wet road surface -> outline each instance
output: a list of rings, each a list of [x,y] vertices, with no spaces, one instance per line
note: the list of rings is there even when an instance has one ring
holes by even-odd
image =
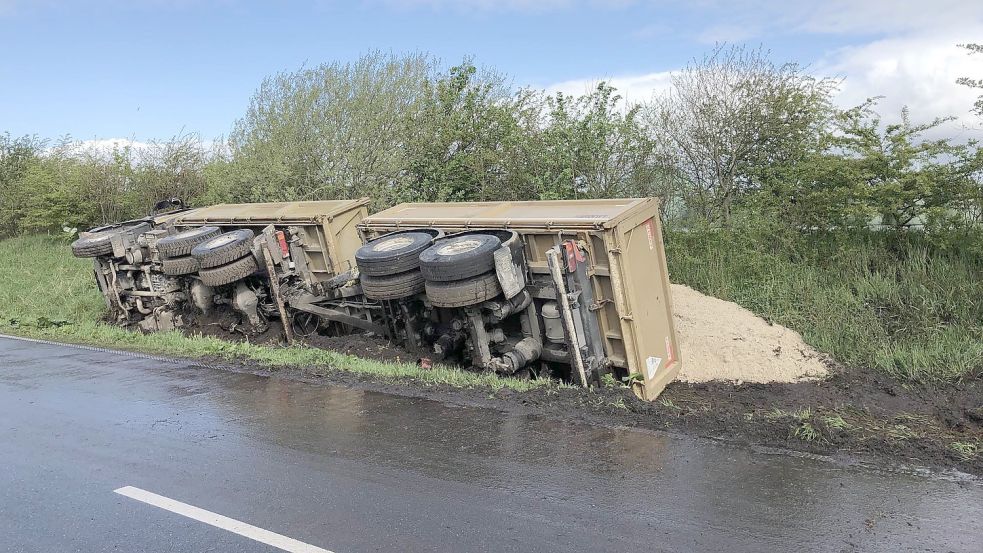
[[[666,434],[588,427],[483,409],[450,406],[430,401],[266,378],[131,356],[0,338],[0,552],[85,551],[277,551],[266,544],[112,492],[130,485],[334,552],[389,551],[970,551],[983,551],[983,484],[970,478],[930,476],[842,465],[812,458],[757,451]]]

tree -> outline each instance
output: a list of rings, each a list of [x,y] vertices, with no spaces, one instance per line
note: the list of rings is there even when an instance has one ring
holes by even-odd
[[[19,220],[22,215],[23,206],[26,199],[32,194],[31,190],[23,185],[22,179],[24,175],[42,153],[45,143],[36,137],[28,136],[13,138],[8,133],[0,134],[0,236],[9,236],[18,232]]]
[[[653,152],[654,145],[639,119],[640,105],[623,106],[615,88],[606,82],[600,82],[593,91],[577,98],[560,93],[546,97],[545,107],[547,122],[541,136],[543,169],[540,196],[546,198],[597,198],[634,197],[651,193],[659,180],[659,169],[654,163]]]
[[[412,123],[407,149],[409,185],[405,190],[406,199],[429,201],[453,201],[507,199],[520,199],[525,188],[526,170],[514,161],[523,155],[531,123],[536,118],[529,113],[536,108],[523,93],[514,94],[505,86],[503,77],[488,71],[481,72],[466,59],[463,64],[453,67],[446,73],[425,81],[421,98],[421,107]]]
[[[778,167],[789,165],[801,157],[828,119],[830,111],[830,95],[835,86],[833,81],[807,76],[797,64],[776,65],[760,50],[720,46],[707,56],[673,75],[670,90],[646,106],[647,120],[662,157],[669,160],[678,173],[682,187],[680,193],[689,211],[711,223],[728,223],[734,205],[748,192],[759,189]]]
[[[165,141],[154,141],[141,153],[133,175],[135,196],[133,200],[139,213],[149,213],[158,201],[169,198],[178,198],[192,205],[207,192],[205,169],[209,159],[209,152],[205,150],[198,136],[193,134],[184,134]]]
[[[969,224],[978,211],[974,198],[978,196],[978,184],[974,176],[980,169],[981,157],[974,143],[954,144],[948,139],[925,140],[923,134],[950,120],[941,118],[925,123],[912,123],[906,109],[902,110],[899,122],[885,124],[874,110],[875,100],[870,100],[860,106],[839,113],[830,128],[821,133],[817,148],[786,172],[784,183],[772,186],[760,200],[779,207],[779,218],[796,227],[825,229],[847,226],[866,228],[870,224],[881,224],[899,233],[915,225],[937,230]]]
[[[866,104],[842,114],[838,127],[842,134],[833,143],[858,163],[863,179],[859,184],[868,192],[871,210],[880,217],[881,223],[898,231],[903,230],[914,224],[949,226],[961,222],[965,215],[958,210],[974,185],[972,174],[978,170],[978,156],[974,154],[975,143],[955,144],[946,138],[930,140],[921,139],[923,134],[951,120],[951,118],[937,118],[927,123],[912,123],[906,108],[901,111],[900,121],[882,126],[880,118],[871,108],[872,104]]]
[[[966,86],[977,89],[983,89],[983,79],[975,79],[968,77],[961,77],[957,79],[957,84]],[[983,53],[983,44],[970,43],[957,45],[960,47],[967,50],[970,55]],[[972,112],[979,116],[983,117],[983,95],[980,95],[975,102]]]
[[[223,185],[224,193],[234,200],[245,201],[309,200],[371,196],[377,208],[391,203],[393,192],[403,185],[407,161],[404,148],[420,103],[423,83],[433,74],[434,61],[420,53],[399,57],[375,52],[364,56],[352,63],[331,63],[291,73],[282,73],[265,80],[252,98],[246,115],[236,123],[229,141],[232,165],[232,182]]]

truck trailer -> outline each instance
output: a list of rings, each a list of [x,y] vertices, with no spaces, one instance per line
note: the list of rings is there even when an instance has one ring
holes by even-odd
[[[313,332],[331,336],[372,332],[415,354],[421,364],[439,363],[523,378],[555,378],[586,386],[598,385],[610,378],[629,384],[639,397],[653,401],[679,371],[682,361],[673,325],[672,306],[657,198],[623,199],[444,203],[404,203],[369,216],[367,198],[349,200],[217,205],[194,209],[183,208],[82,233],[72,247],[76,256],[93,258],[95,276],[114,321],[146,332],[190,328],[211,317],[236,318],[239,331],[259,333],[278,323],[289,343]]]

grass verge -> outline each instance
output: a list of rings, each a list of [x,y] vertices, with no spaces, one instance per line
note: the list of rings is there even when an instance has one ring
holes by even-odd
[[[43,236],[30,236],[0,240],[0,333],[70,343],[104,347],[186,358],[220,358],[230,360],[247,360],[272,368],[292,366],[301,367],[315,375],[341,371],[383,379],[408,379],[425,384],[523,391],[557,385],[545,380],[521,380],[445,367],[422,369],[411,363],[384,363],[326,350],[300,346],[278,347],[232,342],[210,337],[187,336],[177,331],[143,334],[99,322],[105,311],[105,305],[93,278],[91,261],[73,258],[64,240]]]

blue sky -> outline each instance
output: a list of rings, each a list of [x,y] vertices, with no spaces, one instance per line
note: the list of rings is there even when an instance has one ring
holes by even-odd
[[[632,99],[645,100],[666,83],[670,72],[723,41],[761,45],[777,60],[809,64],[813,72],[845,78],[841,101],[848,104],[872,95],[886,94],[885,111],[910,105],[914,114],[929,117],[941,113],[966,116],[974,95],[952,83],[960,74],[983,76],[983,56],[973,60],[955,47],[956,42],[983,41],[983,2],[938,0],[931,3],[883,0],[818,2],[721,0],[539,0],[405,0],[253,2],[243,0],[55,1],[0,0],[0,32],[6,51],[0,61],[0,131],[53,138],[67,134],[80,139],[130,138],[138,141],[195,131],[207,140],[226,133],[244,111],[250,95],[265,76],[323,62],[352,59],[369,50],[430,52],[450,65],[467,56],[512,76],[515,84],[578,92],[597,79],[611,79]]]

